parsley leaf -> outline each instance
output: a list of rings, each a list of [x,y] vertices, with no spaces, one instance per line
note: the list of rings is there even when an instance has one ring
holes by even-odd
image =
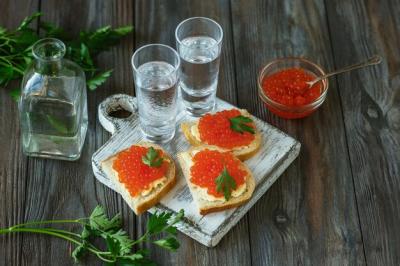
[[[249,117],[241,116],[243,115],[239,115],[235,117],[229,119],[231,128],[233,130],[240,133],[248,132],[252,134],[255,134],[255,129],[247,124],[254,122]]]
[[[51,23],[43,21],[40,21],[39,27],[44,31],[45,31],[45,36],[48,37],[65,39],[66,38],[65,33],[63,29]]]
[[[17,31],[21,31],[27,28],[31,22],[42,15],[42,13],[38,12],[37,12],[32,15],[27,17],[22,21],[20,25],[17,29]]]
[[[121,37],[125,36],[131,32],[132,32],[133,28],[132,26],[127,26],[113,29],[109,26],[105,26],[96,30],[92,32],[86,32],[84,31],[80,33],[80,40],[86,44],[95,54],[101,51],[106,50],[117,43]]]
[[[179,247],[180,246],[179,243],[176,238],[172,237],[167,238],[154,241],[153,243],[159,246],[172,251],[176,251]]]
[[[163,159],[164,158],[160,157],[158,152],[152,147],[150,147],[147,152],[146,155],[142,156],[142,162],[147,165],[151,167],[159,167],[162,165]]]
[[[82,244],[76,247],[71,254],[72,257],[76,263],[78,263],[82,256],[85,254],[87,247],[85,243],[82,243]]]
[[[113,70],[107,70],[109,71],[105,71],[101,73],[100,73],[97,75],[88,80],[87,81],[87,85],[89,89],[89,90],[93,91],[94,90],[99,86],[101,85],[110,77]]]
[[[148,252],[143,252],[143,250],[140,250],[135,253],[131,255],[128,255],[120,257],[117,259],[116,264],[119,266],[155,266],[156,264],[147,258],[146,257],[148,254]]]
[[[134,241],[129,238],[128,233],[121,229],[116,232],[112,234],[104,234],[104,237],[106,240],[107,245],[110,251],[112,251],[114,254],[123,255],[129,254],[133,245]]]
[[[56,117],[52,115],[46,115],[47,120],[51,126],[55,129],[60,133],[65,135],[66,134],[70,133],[70,130],[65,123],[65,122]]]
[[[20,94],[20,90],[19,88],[15,88],[11,90],[9,94],[10,94],[11,98],[15,101],[18,101],[21,93]]]
[[[134,252],[132,250],[134,245],[138,245],[144,242],[151,242],[156,245],[170,251],[176,251],[179,247],[179,241],[175,238],[176,232],[175,224],[182,220],[184,214],[183,209],[174,216],[168,212],[155,213],[149,217],[147,231],[137,240],[130,239],[128,233],[122,229],[122,222],[120,213],[110,219],[106,216],[104,209],[100,206],[96,206],[89,218],[85,218],[69,220],[59,220],[31,222],[12,226],[8,228],[0,229],[0,235],[3,234],[22,232],[36,233],[50,235],[66,240],[76,245],[75,249],[70,254],[76,263],[87,253],[92,253],[100,260],[104,262],[108,265],[156,265],[148,258],[149,250],[145,249],[141,249]],[[47,227],[40,226],[53,223],[77,224],[83,227],[81,235],[70,231]],[[107,250],[102,250],[96,246],[98,238],[103,239]],[[150,240],[151,236],[161,235],[163,232],[167,235],[157,240]]]
[[[216,179],[215,181],[216,187],[217,192],[225,194],[224,195],[226,201],[227,199],[227,201],[231,198],[231,194],[232,190],[236,189],[237,185],[235,181],[229,174],[226,167],[225,166],[223,170],[221,173]]]
[[[94,65],[91,57],[89,52],[89,48],[83,43],[81,43],[80,54],[80,61],[83,62],[89,66],[93,67]]]
[[[0,84],[7,84],[9,80],[11,80],[13,76],[14,72],[12,66],[13,65],[8,65],[0,61]]]
[[[171,218],[172,214],[170,213],[163,213],[159,214],[155,213],[154,215],[151,215],[147,223],[147,230],[152,234],[158,233],[164,230],[164,228],[168,227],[168,220]]]
[[[6,86],[10,80],[21,78],[26,70],[30,65],[33,59],[33,56],[31,51],[34,43],[44,37],[58,38],[64,42],[66,46],[66,51],[65,58],[73,61],[82,67],[85,73],[87,80],[87,86],[89,90],[94,90],[105,82],[111,75],[112,70],[102,71],[98,69],[94,63],[93,58],[101,52],[109,49],[120,41],[124,37],[133,31],[133,26],[126,26],[115,28],[108,26],[92,31],[81,31],[78,36],[69,36],[63,29],[45,21],[40,21],[39,26],[39,32],[31,26],[33,21],[37,20],[43,13],[38,12],[24,19],[19,26],[14,30],[10,30],[0,27],[0,86]]]
[[[163,248],[167,249],[171,251],[176,251],[179,247],[179,243],[175,237],[176,235],[176,228],[174,225],[180,221],[181,221],[184,215],[184,211],[180,210],[173,218],[172,213],[165,212],[160,214],[156,213],[150,216],[147,225],[147,231],[145,235],[151,235],[158,234],[162,232],[166,232],[170,235],[166,237],[158,240],[153,241],[153,243]]]
[[[89,224],[92,230],[105,231],[109,231],[113,229],[117,229],[117,228],[121,227],[122,223],[121,215],[119,214],[118,214],[111,219],[108,219],[106,215],[103,207],[99,206],[97,206],[93,211],[89,218]]]

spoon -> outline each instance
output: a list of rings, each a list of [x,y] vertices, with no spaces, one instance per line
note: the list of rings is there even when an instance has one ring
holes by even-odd
[[[326,74],[322,76],[320,76],[311,81],[305,82],[309,85],[307,89],[311,88],[313,85],[322,80],[332,76],[335,75],[345,72],[351,71],[356,69],[361,68],[372,65],[375,65],[381,63],[382,59],[382,57],[378,55],[375,55],[371,57],[366,61],[351,65],[347,66],[335,71]]]

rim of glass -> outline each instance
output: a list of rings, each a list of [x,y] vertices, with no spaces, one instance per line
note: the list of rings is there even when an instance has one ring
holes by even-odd
[[[32,54],[35,58],[36,59],[40,60],[55,61],[59,60],[64,57],[64,56],[66,52],[66,48],[65,43],[60,40],[56,38],[44,38],[35,42],[32,47]],[[47,44],[48,43],[52,43],[56,45],[60,50],[60,52],[58,55],[54,56],[42,56],[38,54],[37,55],[36,49],[41,45]]]
[[[209,21],[217,26],[221,34],[220,38],[219,38],[215,44],[209,47],[210,48],[212,48],[218,45],[220,45],[223,39],[223,34],[224,36],[223,30],[219,23],[218,24],[215,20],[205,17],[191,17],[184,20],[179,23],[175,30],[175,38],[179,45],[185,46],[187,47],[188,45],[183,44],[179,37],[178,36],[178,31],[181,26],[185,23],[193,20],[200,19]]]
[[[273,100],[264,93],[262,86],[262,81],[265,75],[264,73],[267,69],[275,64],[285,61],[291,60],[296,61],[301,61],[305,63],[310,65],[315,68],[319,71],[321,75],[326,75],[325,71],[323,70],[321,66],[307,59],[299,57],[285,57],[283,58],[279,58],[272,61],[265,65],[260,71],[258,75],[257,81],[258,89],[259,94],[262,99],[275,107],[285,111],[296,112],[303,112],[309,110],[309,108],[315,108],[322,104],[326,97],[327,92],[329,87],[329,83],[327,78],[321,80],[324,89],[319,97],[312,102],[308,104],[299,107],[295,106],[291,107],[287,106]]]
[[[170,73],[168,73],[168,75],[178,70],[180,70],[179,69],[181,62],[179,55],[175,49],[168,45],[157,43],[153,43],[155,44],[149,44],[142,46],[135,51],[131,58],[131,63],[132,67],[135,72],[138,72],[138,68],[135,66],[134,61],[135,56],[141,51],[147,48],[157,46],[169,49],[170,50],[173,52],[178,61],[177,66],[173,66],[174,68],[174,70]],[[139,65],[138,67],[140,67]]]

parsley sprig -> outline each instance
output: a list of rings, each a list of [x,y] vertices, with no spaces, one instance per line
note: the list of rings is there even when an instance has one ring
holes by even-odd
[[[232,190],[236,189],[237,185],[235,181],[232,176],[231,177],[226,167],[224,167],[222,172],[221,173],[216,179],[215,181],[216,187],[217,192],[225,194],[224,195],[224,197],[227,202],[231,197],[231,194]]]
[[[45,21],[40,21],[39,26],[39,33],[34,29],[29,26],[43,14],[39,12],[24,19],[19,26],[14,30],[10,30],[0,27],[0,86],[6,86],[10,80],[21,78],[33,59],[32,52],[32,47],[35,42],[42,38],[47,37],[57,38],[63,41],[66,45],[66,51],[65,58],[69,59],[80,65],[83,69],[85,73],[89,90],[94,90],[103,83],[110,77],[112,70],[101,71],[96,66],[93,58],[103,51],[107,50],[118,43],[121,38],[132,32],[133,26],[126,26],[114,29],[109,26],[106,26],[93,31],[81,31],[77,37],[69,36],[63,29]],[[14,99],[19,90],[18,89],[14,89],[10,93]]]
[[[4,229],[0,229],[0,235],[4,234],[20,232],[25,233],[33,233],[49,235],[63,239],[77,245],[71,255],[76,262],[80,260],[86,253],[92,253],[99,259],[109,265],[155,265],[148,257],[148,250],[143,249],[135,252],[132,251],[133,247],[143,242],[151,242],[156,245],[171,251],[176,251],[179,247],[179,243],[176,238],[177,232],[175,225],[182,220],[184,213],[182,209],[175,217],[169,212],[156,213],[150,216],[147,223],[147,230],[139,239],[135,240],[130,239],[128,233],[122,229],[122,221],[120,213],[110,219],[106,215],[104,210],[101,206],[97,206],[88,218],[31,222],[12,226]],[[51,224],[76,224],[81,225],[82,229],[80,234],[70,231],[42,226]],[[103,250],[99,248],[93,243],[98,237],[105,242],[107,249]],[[166,233],[160,240],[151,240],[150,237],[161,234]]]
[[[244,132],[248,132],[252,134],[255,134],[255,129],[247,124],[254,122],[249,117],[241,116],[243,115],[239,115],[235,117],[229,119],[230,121],[230,123],[231,129],[235,131],[243,134]]]
[[[159,167],[162,165],[163,159],[156,150],[152,147],[150,147],[147,152],[146,155],[142,156],[142,162],[147,165],[151,167]]]

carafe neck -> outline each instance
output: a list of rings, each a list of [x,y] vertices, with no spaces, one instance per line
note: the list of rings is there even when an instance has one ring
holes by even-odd
[[[57,39],[53,38],[46,38],[40,40],[33,45],[32,52],[35,59],[34,65],[36,71],[42,74],[47,75],[53,75],[59,72],[62,67],[63,59],[66,50],[65,46],[63,42]]]

